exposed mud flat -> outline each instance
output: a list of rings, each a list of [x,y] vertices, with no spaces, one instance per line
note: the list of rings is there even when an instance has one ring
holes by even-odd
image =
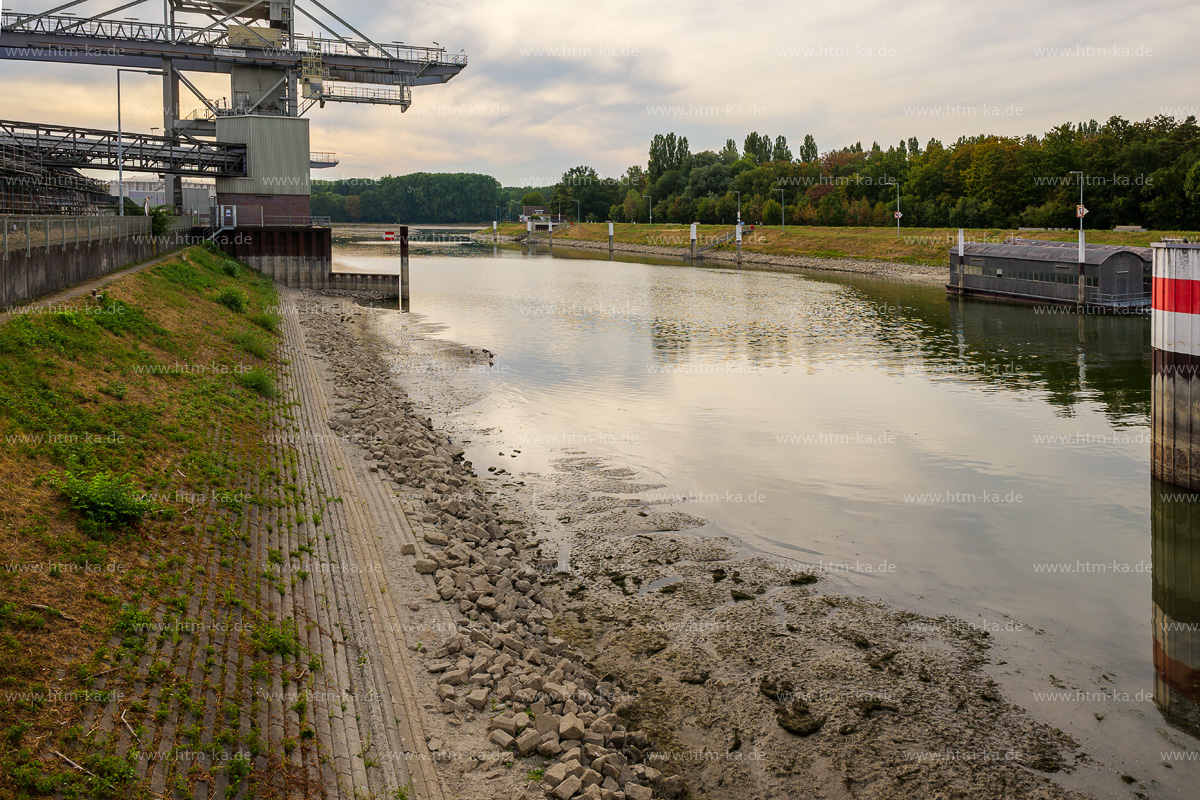
[[[703,518],[637,496],[662,485],[660,479],[566,446],[542,473],[502,467],[470,479],[497,518],[514,522],[525,537],[511,557],[522,564],[522,579],[540,587],[539,600],[554,611],[545,626],[576,653],[589,674],[616,693],[607,699],[627,730],[645,730],[648,746],[636,748],[639,786],[670,797],[686,788],[695,797],[732,798],[1074,798],[1083,796],[1050,780],[1088,761],[1073,740],[1007,701],[983,668],[988,662],[989,635],[955,619],[920,616],[839,592],[834,579],[797,562],[745,554],[735,540],[704,535]],[[366,312],[361,327],[417,410],[458,444],[486,442],[504,455],[520,448],[500,431],[473,424],[469,408],[488,395],[475,373],[503,363],[481,343],[463,345],[434,338],[439,331],[417,316]],[[562,782],[564,773],[548,771],[540,789],[561,797],[609,795]],[[518,696],[501,709],[520,712]]]

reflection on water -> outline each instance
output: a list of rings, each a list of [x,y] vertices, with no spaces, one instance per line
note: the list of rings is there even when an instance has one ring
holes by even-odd
[[[1166,720],[1193,735],[1200,736],[1200,504],[1200,494],[1186,493],[1165,484],[1155,482],[1153,504],[1153,656],[1155,669],[1154,700]]]

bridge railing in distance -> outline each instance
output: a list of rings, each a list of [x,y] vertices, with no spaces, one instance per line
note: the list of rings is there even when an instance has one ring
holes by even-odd
[[[152,231],[152,218],[143,216],[46,216],[6,215],[0,217],[0,252],[4,259],[9,259],[10,253],[23,252],[28,256],[35,250],[43,250],[48,253],[54,246],[63,249],[93,242],[109,241],[134,236],[149,236]]]

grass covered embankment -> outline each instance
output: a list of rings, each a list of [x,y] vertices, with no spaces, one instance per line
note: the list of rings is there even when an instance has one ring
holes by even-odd
[[[229,695],[246,681],[241,668],[225,669],[231,658],[267,674],[271,653],[300,654],[294,631],[258,611],[258,576],[235,568],[245,541],[243,514],[261,498],[248,497],[246,476],[263,459],[273,384],[277,294],[269,279],[214,252],[195,247],[147,270],[117,279],[96,296],[31,311],[0,326],[0,478],[6,490],[0,500],[0,797],[150,797],[150,775],[158,773],[159,795],[189,797],[198,780],[262,796],[255,759],[275,760],[250,708]],[[195,597],[220,596],[239,621],[256,623],[253,635],[211,638],[205,647],[179,622],[196,613]],[[183,759],[179,748],[189,746],[202,755]]]
[[[869,260],[911,265],[948,266],[948,250],[957,243],[957,229],[939,228],[902,228],[898,238],[895,228],[869,228],[789,226],[784,231],[776,224],[744,230],[743,251],[785,258],[792,257]],[[690,245],[690,226],[675,224],[622,224],[614,224],[614,244],[674,248],[685,254]],[[1076,241],[1076,231],[1014,231],[1006,229],[972,229],[965,231],[966,241],[999,243],[1011,236],[1052,241]],[[1085,231],[1088,243],[1145,246],[1166,236],[1198,236],[1184,232],[1141,232]],[[608,243],[608,223],[585,223],[554,234],[556,243]],[[699,225],[698,229],[699,247],[714,242],[733,231],[733,225]],[[526,232],[523,222],[499,225],[499,233],[504,236],[520,236]],[[732,242],[715,248],[724,251],[736,249]],[[478,232],[483,236],[491,234],[490,226]]]

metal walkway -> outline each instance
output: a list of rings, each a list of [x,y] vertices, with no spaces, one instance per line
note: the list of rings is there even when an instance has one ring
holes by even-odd
[[[382,45],[363,40],[296,35],[293,45],[248,37],[232,45],[226,25],[200,27],[140,21],[5,11],[0,17],[0,58],[160,69],[164,59],[173,60],[176,68],[184,71],[230,73],[235,66],[260,66],[299,70],[306,53],[318,53],[325,78],[333,81],[390,86],[413,86],[441,84],[456,76],[467,64],[467,55],[447,53],[444,49],[394,44]],[[295,8],[307,16],[302,5]]]
[[[99,169],[117,169],[119,159],[126,170],[209,177],[240,177],[246,175],[247,145],[205,142],[192,139],[177,139],[127,132],[121,136],[111,131],[0,120],[0,147],[22,148],[36,164],[47,166]]]

